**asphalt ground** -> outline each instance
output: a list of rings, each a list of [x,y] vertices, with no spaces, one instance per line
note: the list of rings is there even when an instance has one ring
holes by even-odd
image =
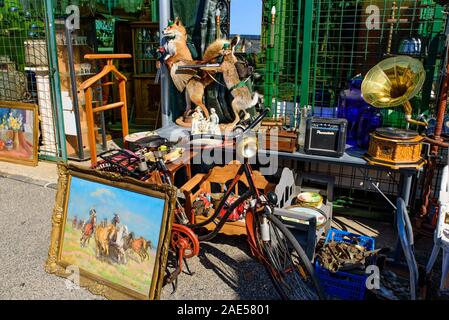
[[[48,274],[44,270],[44,265],[47,256],[50,239],[51,216],[56,190],[36,184],[32,184],[6,178],[0,177],[0,258],[0,299],[96,299],[97,297],[84,290],[68,290],[64,279]]]
[[[47,257],[50,240],[51,218],[56,192],[55,185],[31,180],[24,182],[18,179],[0,177],[0,299],[68,299],[72,300],[101,299],[101,297],[91,294],[87,289],[68,289],[65,279],[44,272],[44,265]],[[161,299],[206,299],[223,300],[246,299],[279,299],[264,268],[250,257],[245,237],[233,237],[219,236],[211,242],[202,243],[200,255],[189,260],[189,266],[194,275],[181,274],[178,279],[178,287],[174,294],[171,284],[164,287]]]

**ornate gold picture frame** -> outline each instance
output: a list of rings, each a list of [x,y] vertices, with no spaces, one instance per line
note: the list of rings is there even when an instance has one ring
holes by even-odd
[[[176,189],[172,187],[145,183],[113,173],[99,171],[72,165],[58,164],[59,175],[58,187],[52,221],[51,241],[45,271],[68,278],[80,286],[88,288],[92,293],[104,296],[109,299],[159,299],[167,260],[176,194]]]
[[[0,161],[4,161],[34,166],[36,166],[38,162],[38,106],[35,104],[16,102],[10,102],[0,101]]]

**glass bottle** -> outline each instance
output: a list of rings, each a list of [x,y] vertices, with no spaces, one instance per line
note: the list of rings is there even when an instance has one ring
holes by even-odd
[[[370,106],[363,100],[361,90],[361,86],[363,78],[359,75],[348,81],[349,88],[345,89],[340,92],[338,107],[338,117],[347,119],[348,123],[347,136],[347,143],[351,145],[355,145],[357,138],[357,127],[361,113]]]
[[[357,144],[360,148],[367,149],[369,145],[370,134],[378,128],[382,126],[383,121],[383,117],[379,109],[369,106],[361,114],[357,126]]]

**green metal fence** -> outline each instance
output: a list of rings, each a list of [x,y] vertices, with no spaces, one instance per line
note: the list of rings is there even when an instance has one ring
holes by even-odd
[[[41,0],[21,1],[13,0],[0,1],[0,100],[7,101],[16,101],[39,104],[40,133],[39,154],[40,159],[61,160],[66,160],[63,123],[61,119],[62,114],[55,94],[59,79],[55,78],[55,68],[57,64],[54,46],[51,46],[51,40],[54,35],[52,31],[52,24],[51,5],[49,1]]]
[[[297,115],[298,109],[307,105],[312,105],[315,115],[323,116],[336,116],[340,91],[348,88],[348,80],[359,74],[364,74],[376,64],[388,56],[398,54],[401,42],[408,38],[419,37],[425,49],[417,58],[423,62],[427,73],[427,79],[420,94],[411,101],[414,106],[415,117],[423,112],[433,115],[435,111],[435,97],[444,43],[443,32],[446,16],[443,12],[443,7],[430,0],[413,1],[367,0],[273,0],[264,2],[262,37],[263,62],[259,68],[264,71],[264,84],[259,90],[263,92],[265,106],[270,107],[274,115]],[[377,199],[369,178],[379,183],[379,188],[389,196],[397,196],[399,177],[395,174],[337,165],[309,163],[300,168],[306,172],[316,172],[335,177],[337,204],[342,199],[351,201],[350,207],[360,207],[364,211],[373,209],[363,199]],[[404,115],[401,108],[382,109],[384,126],[405,127]],[[271,10],[274,5],[276,9],[274,24],[272,24]],[[414,193],[419,194],[415,184]],[[343,210],[348,210],[346,203]],[[384,203],[379,199],[378,203]]]
[[[432,86],[437,77],[438,64],[440,58],[438,48],[441,44],[445,17],[443,13],[443,8],[432,1],[350,0],[339,1],[327,0],[274,0],[264,2],[264,23],[262,44],[266,50],[265,80],[264,89],[265,105],[270,106],[275,113],[282,112],[282,102],[291,102],[290,105],[301,107],[311,105],[314,109],[314,114],[322,116],[336,116],[339,92],[347,87],[347,81],[360,73],[364,74],[379,61],[391,55],[397,54],[402,40],[418,36],[428,50],[418,57],[424,63],[427,73],[427,80],[420,96],[412,100],[417,114],[426,111],[433,113]],[[403,115],[399,109],[383,110],[385,125],[404,126]],[[271,6],[276,6],[274,43],[270,47],[271,29]]]

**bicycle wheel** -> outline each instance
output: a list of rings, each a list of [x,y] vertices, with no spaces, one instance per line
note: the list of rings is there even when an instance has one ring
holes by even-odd
[[[300,245],[289,230],[273,215],[267,215],[270,233],[270,241],[262,241],[260,233],[260,228],[256,226],[259,247],[265,258],[265,266],[277,291],[282,299],[287,300],[315,300],[326,299],[317,278],[315,276],[313,267],[307,256]]]

